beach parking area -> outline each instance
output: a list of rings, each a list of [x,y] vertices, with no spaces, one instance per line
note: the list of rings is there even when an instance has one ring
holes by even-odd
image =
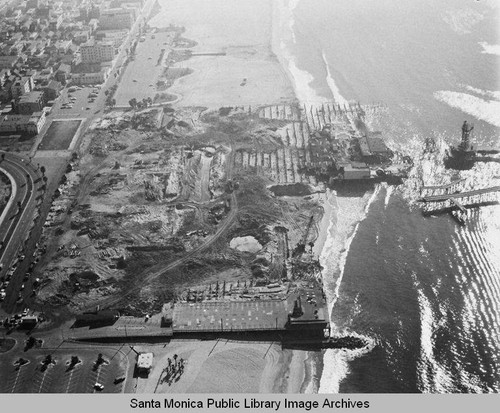
[[[129,364],[127,358],[129,349],[112,348],[86,349],[76,348],[43,349],[35,349],[24,352],[19,352],[19,357],[14,358],[14,364],[10,364],[5,358],[0,364],[2,375],[0,382],[0,392],[5,393],[91,393],[96,391],[95,387],[96,383],[102,384],[102,393],[119,393],[123,391],[125,382],[116,379],[126,376]],[[75,365],[71,366],[71,357],[77,357],[78,361]],[[102,363],[96,363],[99,353],[102,354]],[[44,364],[50,354],[51,363]],[[18,362],[22,359],[22,364]]]
[[[149,33],[143,37],[144,41],[138,43],[136,48],[135,57],[128,64],[124,71],[118,88],[114,96],[116,100],[116,106],[121,107],[128,107],[130,99],[134,98],[138,101],[150,97],[152,100],[157,93],[162,93],[157,90],[156,84],[165,67],[163,63],[170,52],[174,32],[158,32],[153,34]]]

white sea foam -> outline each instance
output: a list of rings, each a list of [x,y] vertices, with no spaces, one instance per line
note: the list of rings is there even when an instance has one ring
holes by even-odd
[[[286,70],[293,85],[296,97],[303,104],[317,105],[331,101],[331,98],[320,96],[311,84],[315,79],[313,75],[307,71],[300,69],[297,65],[297,58],[290,52],[290,46],[296,43],[294,27],[295,23],[294,15],[294,11],[300,0],[278,0],[273,2],[273,39],[272,44],[273,50],[283,68]],[[323,51],[322,55],[327,75],[326,80],[333,97],[336,102],[342,105],[348,104],[347,100],[341,95],[337,86],[331,74],[330,67]]]
[[[272,48],[282,67],[286,70],[294,88],[295,95],[301,103],[317,104],[325,101],[309,84],[315,79],[309,72],[302,70],[297,67],[297,58],[291,53],[289,45],[296,42],[294,32],[294,10],[300,0],[277,0],[273,2],[273,33]]]
[[[354,350],[340,349],[326,349],[324,356],[324,365],[325,367],[321,379],[318,393],[339,393],[339,388],[342,381],[349,373],[349,362],[372,351],[376,344],[376,340],[372,338],[350,332],[345,333],[365,340],[368,343],[366,347]]]
[[[457,108],[470,115],[474,116],[478,119],[485,121],[495,126],[500,127],[500,101],[494,100],[486,100],[470,94],[450,91],[438,91],[434,93],[434,97],[438,100],[448,104],[449,106]]]
[[[349,250],[360,224],[366,217],[371,205],[377,197],[382,187],[379,185],[367,200],[366,196],[357,203],[350,199],[344,203],[337,197],[338,208],[334,211],[343,217],[342,221],[332,220],[328,229],[328,234],[322,251],[320,255],[320,262],[323,268],[322,274],[324,285],[329,287],[325,291],[327,298],[330,315],[339,295],[339,291],[344,272],[345,264]],[[331,319],[332,333],[338,335],[346,334],[359,336],[369,343],[367,347],[357,350],[346,350],[330,349],[325,352],[323,373],[320,382],[319,393],[338,393],[340,384],[349,372],[349,361],[361,356],[372,350],[376,341],[368,337],[358,335],[353,332],[345,330],[340,331]],[[346,240],[343,245],[339,245],[342,239]]]
[[[493,91],[480,89],[473,87],[469,85],[466,85],[465,88],[469,91],[479,95],[485,98],[492,99],[500,101],[500,91]]]
[[[491,54],[495,55],[500,56],[500,45],[493,45],[489,44],[486,42],[479,42],[479,43],[483,49],[484,50],[480,53],[487,54]]]
[[[348,101],[341,95],[337,86],[332,76],[331,75],[330,67],[326,58],[325,52],[323,50],[322,55],[322,57],[326,68],[327,74],[326,80],[332,93],[336,103],[340,104],[341,105],[347,105]]]

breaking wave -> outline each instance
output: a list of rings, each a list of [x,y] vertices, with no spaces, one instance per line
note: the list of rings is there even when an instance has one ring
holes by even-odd
[[[360,224],[366,217],[370,207],[377,197],[382,187],[378,185],[373,193],[355,201],[351,198],[337,198],[337,207],[334,213],[343,216],[342,222],[332,218],[328,231],[327,239],[320,257],[320,262],[323,268],[322,274],[329,306],[330,315],[339,295],[339,291],[343,276],[346,261],[352,241],[355,237]],[[346,334],[359,337],[369,343],[366,348],[355,350],[328,349],[325,353],[323,374],[320,383],[319,393],[338,393],[340,384],[349,372],[349,361],[361,356],[371,351],[376,343],[373,338],[360,335],[354,332],[346,330],[340,331],[331,319],[332,333],[342,335]]]
[[[479,119],[489,123],[500,128],[500,101],[494,100],[487,100],[465,93],[449,91],[438,91],[434,93],[434,97],[438,100],[447,104],[452,107],[457,108],[470,115],[474,116]],[[490,92],[494,94],[498,92]]]
[[[490,54],[500,56],[500,45],[493,45],[489,44],[486,42],[479,42],[479,44],[483,49],[484,50],[480,53],[486,54]]]

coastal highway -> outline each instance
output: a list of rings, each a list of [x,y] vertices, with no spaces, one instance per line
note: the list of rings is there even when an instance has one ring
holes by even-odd
[[[33,224],[33,220],[38,200],[39,192],[37,187],[40,181],[40,177],[34,167],[28,164],[29,161],[14,154],[5,153],[5,157],[0,163],[0,169],[10,177],[13,181],[11,199],[2,214],[2,219],[0,223],[0,241],[3,241],[3,247],[0,251],[0,261],[3,267],[0,273],[0,278],[4,280],[19,252],[24,246],[25,240],[29,238],[29,231]],[[5,299],[4,306],[14,303],[17,299],[18,293],[22,280],[20,276],[15,274],[9,281],[9,285],[6,289],[7,296]]]

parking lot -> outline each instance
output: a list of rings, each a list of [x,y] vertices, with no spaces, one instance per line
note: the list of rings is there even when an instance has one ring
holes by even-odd
[[[99,94],[101,91],[101,86],[97,84],[95,88],[93,86],[71,87],[64,89],[59,98],[55,103],[51,112],[54,114],[54,118],[65,117],[86,117],[90,116],[90,112],[94,109],[94,102],[89,101],[96,98],[95,97],[89,98],[89,95],[93,94]]]
[[[0,363],[0,370],[2,374],[0,381],[0,393],[90,393],[94,392],[111,393],[119,393],[123,391],[126,380],[116,380],[127,376],[129,363],[127,357],[131,350],[127,347],[113,349],[97,347],[93,349],[58,349],[54,350],[44,349],[37,349],[22,353],[18,356],[29,362],[19,367],[3,359]],[[48,353],[55,359],[55,364],[50,364],[47,368],[43,368],[43,362]],[[73,368],[69,368],[70,361],[72,356],[76,356],[82,361]],[[95,364],[99,353],[102,353],[105,362],[97,366]],[[102,390],[95,390],[96,382],[103,386]]]

